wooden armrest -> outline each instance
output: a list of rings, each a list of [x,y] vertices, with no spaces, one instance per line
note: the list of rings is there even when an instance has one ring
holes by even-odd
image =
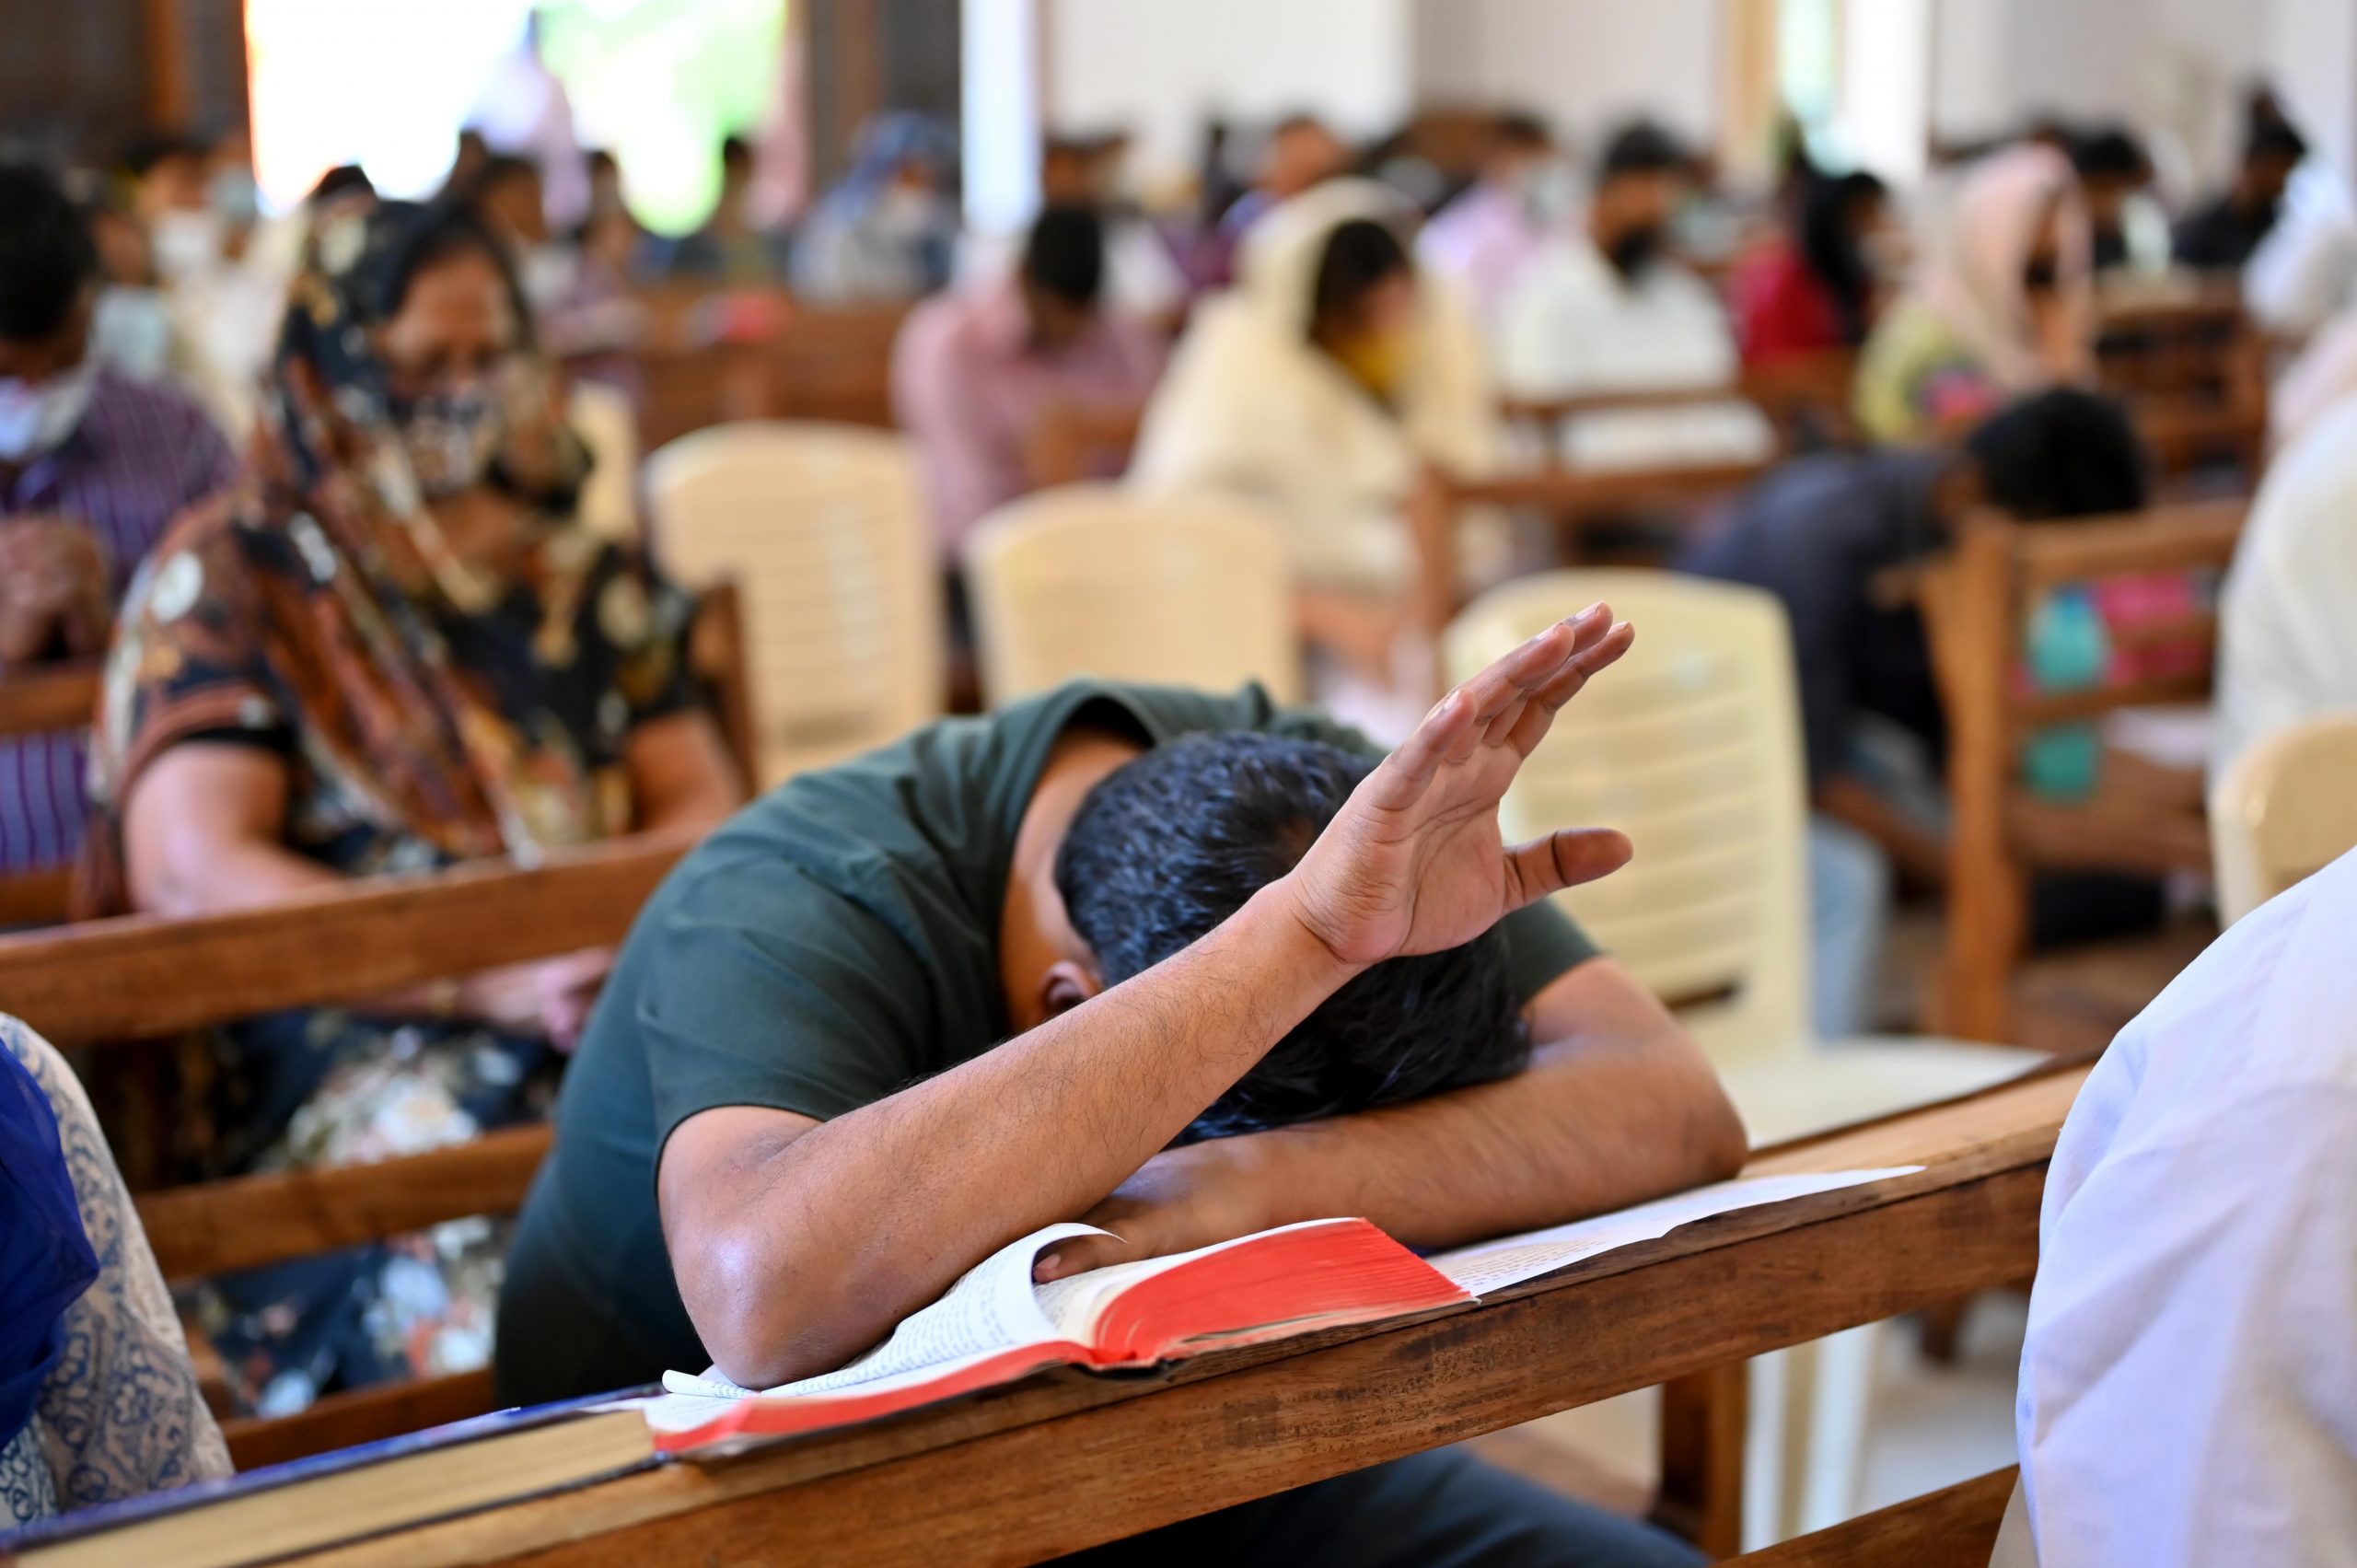
[[[1986,1568],[2019,1471],[2008,1468],[1731,1561],[1727,1568]]]
[[[102,681],[102,667],[93,660],[21,668],[0,678],[0,738],[88,728],[97,711]]]

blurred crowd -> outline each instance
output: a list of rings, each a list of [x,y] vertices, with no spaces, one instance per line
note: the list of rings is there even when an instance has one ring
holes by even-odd
[[[1973,505],[2049,518],[2138,508],[2150,477],[2129,420],[2096,391],[2098,292],[2225,279],[2293,358],[2275,403],[2280,443],[2332,433],[2332,447],[2285,462],[2320,516],[2351,483],[2338,402],[2357,382],[2357,223],[2280,105],[2256,93],[2228,181],[2172,212],[2130,129],[2043,123],[1959,156],[1914,190],[1822,160],[1791,130],[1768,188],[1742,191],[1665,125],[1636,120],[1576,146],[1527,113],[1484,115],[1454,154],[1411,131],[1360,147],[1312,114],[1211,129],[1192,190],[1146,204],[1131,192],[1122,135],[1051,136],[1040,152],[1037,216],[1014,235],[966,228],[954,136],[917,115],[879,118],[832,185],[784,222],[760,191],[751,141],[721,144],[717,206],[687,235],[643,231],[613,157],[580,154],[581,197],[558,203],[529,145],[460,134],[444,190],[426,203],[383,201],[360,168],[330,169],[291,211],[262,211],[244,137],[149,137],[101,169],[0,167],[0,677],[51,661],[110,659],[95,731],[0,746],[0,870],[76,867],[78,908],[202,914],[332,880],[718,820],[741,793],[688,673],[688,605],[634,548],[592,538],[576,516],[589,456],[564,414],[569,383],[604,381],[633,400],[653,298],[666,290],[791,312],[903,308],[890,369],[894,416],[921,453],[953,615],[974,524],[1053,473],[1260,500],[1283,528],[1319,696],[1384,731],[1428,697],[1436,594],[1544,562],[1550,541],[1509,516],[1450,523],[1448,485],[1519,464],[1596,470],[1778,461],[1676,563],[1775,592],[1793,621],[1813,798],[1827,1033],[1856,1028],[1892,855],[1935,854],[1940,715],[1920,621],[1876,582],[1937,549]],[[247,1026],[222,1068],[215,1169],[348,1161],[533,1114],[603,972],[595,955],[480,977],[451,992]],[[209,1323],[249,1406],[275,1411],[420,1358],[463,1365],[487,1330],[484,1249],[436,1258],[352,1254],[213,1286]],[[1789,451],[1747,378],[1829,364],[1843,419]],[[2297,552],[2228,618],[2346,626]],[[2299,679],[2227,671],[2227,702],[2281,709]],[[1514,408],[1551,410],[1543,438],[1509,421]],[[1890,731],[1920,758],[1893,776]]]

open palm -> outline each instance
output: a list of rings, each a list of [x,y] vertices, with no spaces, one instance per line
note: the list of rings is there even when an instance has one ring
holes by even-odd
[[[1516,847],[1504,844],[1496,815],[1504,793],[1564,703],[1631,645],[1634,631],[1598,604],[1543,632],[1453,690],[1428,714],[1414,733],[1363,781],[1292,874],[1301,919],[1341,960],[1359,966],[1454,947],[1480,935],[1505,915],[1555,891],[1607,875],[1630,858],[1627,837],[1610,830],[1567,829]]]

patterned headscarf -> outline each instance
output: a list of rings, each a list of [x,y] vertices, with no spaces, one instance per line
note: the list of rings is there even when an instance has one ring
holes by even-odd
[[[514,700],[452,654],[451,641],[486,616],[532,615],[535,657],[549,668],[572,667],[585,614],[638,638],[648,635],[650,581],[574,523],[571,508],[588,459],[562,417],[556,376],[530,347],[527,314],[496,243],[470,214],[391,203],[342,218],[321,230],[292,292],[249,470],[240,485],[183,517],[152,554],[131,588],[110,663],[89,770],[95,817],[77,881],[77,907],[90,914],[126,909],[120,816],[128,790],[149,763],[180,740],[233,730],[288,733],[334,821],[308,824],[312,838],[347,827],[385,846],[389,860],[344,865],[353,872],[407,869],[499,855],[524,857],[626,828],[627,803],[538,716],[509,712]],[[521,336],[496,371],[499,439],[486,483],[528,510],[520,537],[489,567],[459,561],[423,501],[374,330],[393,314],[419,267],[463,248],[500,261]],[[658,647],[632,666],[652,685],[677,662]]]
[[[376,347],[375,331],[395,314],[420,266],[457,247],[476,250],[497,265],[518,332],[517,350],[498,370],[494,389],[504,434],[491,481],[552,518],[569,517],[588,468],[588,453],[564,423],[552,368],[533,350],[530,308],[498,241],[468,208],[388,202],[345,215],[320,231],[294,285],[265,391],[257,458],[266,506],[307,506],[349,547],[412,591],[422,591],[425,574],[464,608],[478,607],[484,590],[449,555],[425,512],[419,485],[400,436],[386,364]]]

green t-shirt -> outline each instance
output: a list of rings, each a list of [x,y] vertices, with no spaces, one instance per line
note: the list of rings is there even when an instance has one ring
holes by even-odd
[[[1279,712],[1258,686],[1226,696],[1081,681],[984,717],[945,720],[851,763],[795,779],[745,808],[675,867],[638,917],[563,1086],[555,1151],[540,1175],[521,1223],[501,1312],[500,1385],[510,1399],[551,1400],[650,1380],[667,1367],[699,1370],[707,1361],[678,1295],[658,1225],[655,1169],[665,1139],[684,1121],[706,1109],[745,1104],[832,1119],[986,1051],[1010,1032],[997,959],[998,927],[1016,832],[1054,740],[1076,721],[1129,730],[1151,745],[1190,732],[1248,729],[1314,738],[1376,755],[1365,738],[1312,714]],[[1542,904],[1506,921],[1513,986],[1524,1003],[1596,950],[1562,914]]]

